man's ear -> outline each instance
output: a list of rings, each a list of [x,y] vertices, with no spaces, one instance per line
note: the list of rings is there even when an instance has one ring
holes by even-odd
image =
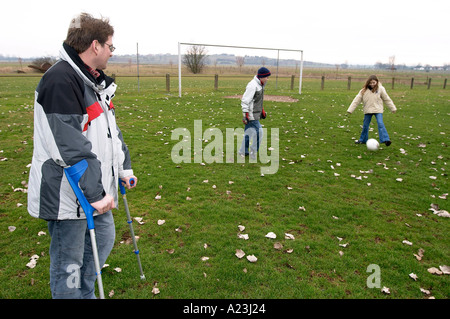
[[[98,55],[99,50],[99,46],[101,46],[101,44],[97,41],[99,40],[93,40],[90,46],[90,47],[95,55]]]

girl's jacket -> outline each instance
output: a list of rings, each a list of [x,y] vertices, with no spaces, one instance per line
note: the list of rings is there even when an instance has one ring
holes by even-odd
[[[378,90],[374,93],[369,89],[366,90],[363,95],[363,91],[362,89],[354,99],[346,112],[352,113],[361,102],[363,103],[363,110],[364,114],[383,113],[384,109],[383,106],[383,102],[388,106],[391,111],[397,111],[396,107],[383,86],[379,82],[378,86]]]
[[[36,89],[34,109],[34,148],[28,186],[28,211],[30,215],[47,220],[62,220],[86,218],[64,173],[64,168],[71,166],[84,159],[88,162],[88,168],[79,181],[79,185],[89,203],[101,200],[107,193],[113,196],[118,208],[118,178],[133,175],[129,152],[123,140],[121,132],[116,123],[114,106],[112,102],[117,85],[101,71],[97,79],[89,73],[83,62],[74,49],[64,43],[60,53],[60,60],[44,74]]]

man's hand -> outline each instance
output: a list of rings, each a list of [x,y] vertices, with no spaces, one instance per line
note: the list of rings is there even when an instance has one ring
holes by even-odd
[[[92,203],[91,204],[91,205],[99,214],[103,214],[115,208],[115,205],[113,196],[106,194],[106,195],[102,200]]]
[[[137,177],[133,175],[129,175],[131,176],[128,176],[120,179],[124,182],[127,189],[130,189],[136,186],[137,182]]]
[[[243,120],[242,120],[244,124],[248,124],[249,120],[249,116],[247,111],[246,113],[243,113]]]
[[[262,109],[261,118],[264,119],[265,119],[267,115],[265,111],[263,110],[265,109]]]

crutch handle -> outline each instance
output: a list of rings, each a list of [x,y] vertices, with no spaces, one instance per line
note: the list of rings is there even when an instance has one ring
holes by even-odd
[[[86,170],[88,166],[88,162],[84,159],[72,166],[64,169],[67,179],[77,198],[86,216],[88,227],[88,229],[94,229],[93,212],[94,214],[95,210],[89,203],[81,190],[78,185],[80,179]]]
[[[125,180],[119,179],[119,186],[121,194],[124,195],[126,194],[126,190],[124,184],[126,184]],[[134,186],[135,182],[135,179],[133,178],[132,177],[129,181],[130,185],[133,186]]]

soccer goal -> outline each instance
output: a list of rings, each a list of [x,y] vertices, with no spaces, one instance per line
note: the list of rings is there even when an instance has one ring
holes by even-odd
[[[278,75],[279,55],[280,51],[296,52],[300,54],[300,58],[299,81],[299,94],[301,94],[302,86],[303,61],[303,50],[284,49],[278,48],[272,48],[250,47],[243,46],[223,45],[210,44],[192,43],[186,43],[178,42],[178,76],[179,84],[178,82],[179,90],[179,98],[182,94],[182,85],[181,78],[182,80],[181,67],[182,62],[181,59],[181,47],[184,45],[196,46],[211,47],[218,47],[240,49],[265,50],[277,51],[277,66],[275,75],[278,79]]]

